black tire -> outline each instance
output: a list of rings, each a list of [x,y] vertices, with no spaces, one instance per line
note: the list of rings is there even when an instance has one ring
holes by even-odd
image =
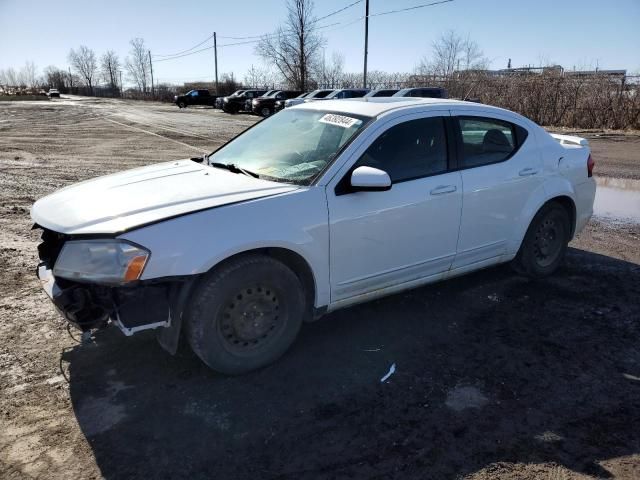
[[[305,313],[305,297],[302,284],[294,272],[281,262],[263,255],[251,255],[233,260],[212,272],[201,284],[192,297],[186,317],[187,338],[193,350],[202,361],[215,371],[231,375],[242,374],[268,365],[284,354],[294,341],[300,329]]]
[[[223,111],[230,114],[237,114],[239,110],[239,107],[233,104],[228,104],[230,105],[223,106]]]
[[[535,278],[543,278],[554,273],[563,261],[570,238],[570,217],[566,209],[558,203],[552,202],[542,207],[532,220],[516,257],[511,264],[518,273]]]
[[[178,104],[178,105],[180,109],[185,108],[187,107],[186,103],[184,101],[180,101]]]
[[[262,107],[260,110],[260,112],[261,116],[266,117],[264,118],[271,116],[273,113],[273,109],[270,107]]]

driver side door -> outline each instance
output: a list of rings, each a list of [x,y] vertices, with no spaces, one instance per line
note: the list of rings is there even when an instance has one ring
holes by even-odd
[[[379,290],[425,279],[448,271],[455,257],[462,205],[461,173],[449,171],[449,151],[452,147],[447,143],[446,121],[450,113],[441,111],[403,116],[388,123],[378,130],[371,140],[355,152],[355,161],[343,176],[327,186],[330,238],[331,303],[348,299]],[[353,191],[350,186],[351,172],[359,166],[369,166],[387,171],[393,185],[389,191]]]

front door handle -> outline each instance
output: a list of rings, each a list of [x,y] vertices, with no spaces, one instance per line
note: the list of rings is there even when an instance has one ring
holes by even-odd
[[[538,173],[538,170],[533,168],[532,168],[528,167],[530,168],[525,168],[519,171],[519,176],[529,176],[534,175]]]
[[[430,193],[432,195],[438,195],[455,192],[458,188],[454,185],[441,185],[431,190]]]

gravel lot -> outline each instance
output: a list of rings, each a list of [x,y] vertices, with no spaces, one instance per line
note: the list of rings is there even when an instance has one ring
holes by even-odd
[[[508,267],[495,268],[338,312],[305,327],[293,349],[277,364],[246,376],[227,378],[210,373],[186,347],[172,358],[157,345],[152,331],[126,339],[113,328],[98,333],[95,344],[79,347],[40,288],[34,274],[38,233],[30,230],[29,208],[36,199],[69,183],[136,166],[184,157],[210,150],[255,122],[255,118],[195,107],[182,111],[173,106],[76,97],[47,102],[0,102],[0,478],[8,478],[318,478],[440,478],[507,479],[640,478],[640,225],[606,218],[595,219],[572,244],[565,266],[552,278],[537,283],[514,275]],[[588,131],[600,176],[640,180],[640,135]],[[379,381],[395,362],[396,372],[385,383]]]

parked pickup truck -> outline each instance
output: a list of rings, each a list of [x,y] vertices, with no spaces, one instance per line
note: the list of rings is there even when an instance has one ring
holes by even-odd
[[[228,97],[226,96],[222,96],[217,98],[215,104],[215,108],[220,109],[222,109],[224,104],[224,99]],[[245,90],[237,90],[237,91],[228,96],[234,96],[242,94]]]
[[[288,108],[255,125],[209,155],[138,168],[69,186],[37,201],[31,211],[34,227],[42,231],[37,274],[45,291],[66,319],[85,333],[113,322],[127,335],[156,328],[162,347],[175,354],[181,335],[207,366],[226,374],[238,374],[262,367],[278,359],[293,343],[303,324],[335,310],[508,261],[518,273],[538,279],[553,274],[562,262],[569,241],[582,230],[592,214],[596,186],[588,141],[580,137],[550,134],[530,120],[501,108],[453,100],[406,98],[373,98],[314,102]]]
[[[279,90],[275,89],[273,89],[265,92],[265,93],[258,97],[252,98],[248,98],[245,100],[244,107],[241,109],[247,112],[252,112],[252,107],[253,103],[252,102],[259,98],[263,98],[270,97],[276,94]]]
[[[227,113],[237,113],[240,111],[244,110],[246,101],[255,98],[259,97],[267,92],[266,90],[246,90],[241,93],[236,95],[232,95],[224,98],[223,103],[222,109]]]
[[[283,102],[288,99],[297,97],[303,92],[290,90],[283,90],[279,91],[276,91],[270,95],[266,94],[251,101],[251,111],[266,118],[276,112],[276,102],[281,101]]]
[[[199,105],[214,106],[216,101],[217,95],[211,95],[209,90],[203,89],[199,89],[197,90],[192,90],[183,95],[179,95],[174,97],[174,103],[180,108],[185,108],[189,106],[195,105]]]

